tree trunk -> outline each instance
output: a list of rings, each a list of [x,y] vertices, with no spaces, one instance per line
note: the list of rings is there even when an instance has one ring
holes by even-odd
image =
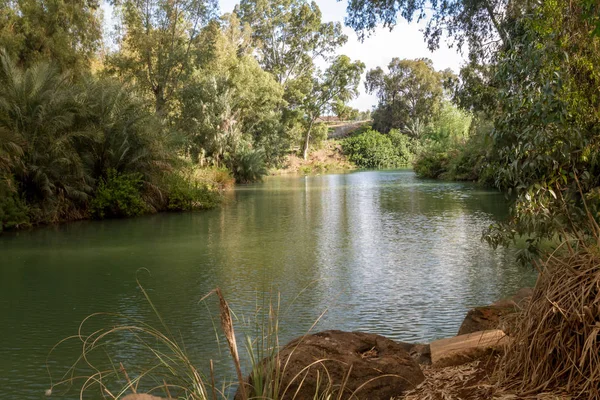
[[[304,160],[307,160],[308,159],[308,155],[310,140],[310,135],[314,121],[313,119],[310,123],[308,128],[307,131],[305,139],[303,151],[303,156]]]

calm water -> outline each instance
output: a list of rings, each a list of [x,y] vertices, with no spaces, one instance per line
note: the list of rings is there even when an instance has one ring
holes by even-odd
[[[282,300],[281,333],[283,342],[306,332],[324,310],[328,310],[316,329],[363,330],[405,341],[426,341],[455,334],[468,307],[489,303],[533,282],[534,272],[515,265],[511,251],[493,251],[480,241],[481,230],[507,212],[503,195],[468,184],[421,181],[410,171],[391,171],[305,177],[271,177],[265,183],[237,188],[224,208],[202,213],[165,214],[126,220],[75,223],[0,237],[0,398],[41,399],[49,383],[45,357],[56,342],[75,333],[82,319],[93,312],[108,311],[149,319],[150,311],[135,283],[136,273],[173,329],[183,338],[192,358],[203,368],[226,350],[217,346],[211,319],[216,309],[215,298],[201,304],[200,298],[217,286],[221,287],[239,319],[250,317],[264,299],[280,291]],[[51,358],[49,367],[59,375],[76,355],[67,348]],[[139,347],[128,347],[125,340],[117,361],[129,361],[143,356]],[[219,373],[231,373],[225,361],[216,365]],[[75,394],[52,398],[76,398]]]

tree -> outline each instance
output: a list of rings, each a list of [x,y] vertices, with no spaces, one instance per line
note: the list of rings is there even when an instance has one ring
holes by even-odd
[[[422,130],[416,128],[427,124],[439,108],[443,95],[443,89],[442,82],[444,75],[434,70],[431,59],[403,60],[393,58],[388,67],[389,72],[387,74],[379,67],[368,72],[366,78],[365,85],[367,92],[376,94],[379,100],[378,107],[374,114],[374,128],[385,133],[395,128],[400,130],[413,132],[413,136]]]
[[[212,18],[216,7],[214,0],[117,0],[115,4],[120,12],[124,31],[119,38],[120,50],[108,56],[109,70],[136,83],[153,95],[156,113],[163,118],[167,116],[171,103],[183,81],[190,73],[197,56],[194,46],[201,28]]]
[[[357,89],[360,82],[360,78],[366,66],[360,61],[352,62],[349,57],[343,55],[337,57],[329,67],[322,74],[318,74],[313,78],[311,91],[304,100],[303,105],[303,109],[305,113],[305,122],[307,126],[304,137],[303,152],[304,159],[308,159],[308,152],[310,144],[312,130],[316,119],[324,113],[324,111],[341,101],[346,102],[352,99],[358,94]]]
[[[91,178],[83,166],[83,161],[74,144],[75,138],[83,135],[75,125],[75,118],[81,106],[75,101],[72,82],[68,74],[62,73],[54,66],[46,62],[35,64],[24,71],[4,52],[0,56],[0,84],[3,89],[0,93],[0,132],[12,132],[12,143],[21,143],[22,147],[18,151],[19,159],[13,159],[11,170],[19,189],[26,199],[41,207],[41,211],[49,220],[54,221],[70,211],[74,203],[85,201],[91,189]],[[0,146],[6,148],[6,144]]]
[[[261,65],[265,70],[273,74],[278,82],[285,87],[289,81],[300,79],[312,74],[315,61],[320,58],[329,59],[336,49],[347,41],[347,36],[343,34],[341,24],[332,22],[322,23],[321,18],[321,12],[318,6],[314,1],[309,3],[305,0],[242,0],[235,10],[242,22],[251,25],[254,43],[258,51],[258,58]]]
[[[276,146],[276,137],[284,133],[278,125],[282,115],[277,111],[282,102],[283,90],[271,74],[262,70],[250,53],[252,49],[244,45],[246,33],[240,26],[235,16],[228,16],[225,27],[221,28],[216,23],[212,23],[201,32],[198,38],[198,52],[203,55],[203,61],[193,68],[185,87],[181,89],[178,98],[181,108],[179,127],[187,135],[187,148],[194,160],[211,162],[218,164],[228,155],[233,155],[243,148],[254,145],[272,144]],[[269,160],[278,156],[270,150],[266,155]]]
[[[492,154],[496,164],[496,186],[517,194],[510,220],[490,231],[487,237],[492,244],[505,244],[520,234],[529,234],[529,250],[535,253],[541,240],[564,234],[579,225],[582,230],[589,215],[598,220],[600,208],[600,141],[600,118],[597,111],[600,106],[600,97],[597,89],[600,85],[600,58],[597,51],[600,39],[591,35],[596,23],[588,19],[581,1],[560,0],[552,4],[545,3],[533,6],[517,22],[511,34],[512,47],[498,56],[492,82],[496,90],[496,111],[494,121]]]
[[[519,15],[521,11],[519,2],[508,0],[454,0],[446,1],[414,0],[350,0],[348,6],[348,16],[345,23],[354,29],[362,36],[373,29],[382,22],[385,27],[393,28],[396,24],[398,15],[409,21],[429,18],[424,34],[430,50],[438,49],[443,33],[447,34],[455,45],[460,48],[467,43],[472,58],[477,60],[486,59],[494,55],[496,50],[503,45],[508,45],[510,40],[508,33],[509,28],[515,16]]]
[[[45,0],[0,0],[0,48],[6,49],[20,66],[28,67],[39,61],[46,61],[50,59],[56,63],[61,70],[71,70],[75,72],[82,72],[89,67],[90,60],[95,54],[99,47],[101,38],[101,22],[98,16],[99,3],[97,0],[85,1]]]

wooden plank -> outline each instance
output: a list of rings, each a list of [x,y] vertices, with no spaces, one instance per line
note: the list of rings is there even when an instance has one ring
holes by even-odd
[[[431,357],[433,366],[444,366],[457,365],[468,362],[482,356],[491,351],[499,349],[509,343],[510,338],[501,330],[488,330],[467,334],[445,339],[438,340],[431,343]]]

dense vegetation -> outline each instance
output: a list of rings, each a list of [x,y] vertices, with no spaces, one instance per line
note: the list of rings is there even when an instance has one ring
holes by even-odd
[[[379,100],[376,108],[372,114],[373,130],[359,131],[344,141],[343,149],[351,161],[361,168],[392,168],[402,166],[407,166],[416,161],[416,170],[421,176],[436,177],[447,171],[438,165],[425,164],[421,160],[429,154],[444,153],[444,163],[457,158],[449,156],[466,143],[470,130],[474,128],[472,113],[461,109],[452,102],[452,91],[459,79],[450,71],[435,71],[430,59],[404,60],[393,58],[389,65],[387,74],[379,67],[367,72],[365,86],[368,92],[376,94]],[[473,180],[472,174],[461,172],[452,175],[467,180]],[[471,160],[463,160],[464,165]]]
[[[218,203],[218,191],[227,185],[229,173],[241,184],[262,179],[269,167],[278,167],[287,153],[298,151],[306,158],[311,147],[321,141],[326,130],[316,119],[328,111],[353,119],[360,115],[346,105],[356,94],[364,64],[334,53],[347,39],[338,23],[323,23],[318,5],[304,0],[276,0],[242,1],[233,14],[218,17],[217,6],[212,0],[141,1],[127,0],[112,3],[118,28],[104,36],[98,2],[73,3],[62,1],[34,0],[25,2],[0,1],[0,83],[4,89],[0,94],[0,230],[35,224],[92,217],[97,218],[131,216],[163,210],[185,210],[210,207]],[[320,59],[328,65],[323,71],[316,67]]]
[[[454,2],[432,2],[425,37],[431,50],[438,47],[442,31],[446,31],[457,46],[468,45],[469,61],[462,69],[458,80],[448,75],[446,81],[447,98],[471,115],[473,120],[467,134],[425,149],[414,164],[420,176],[479,180],[514,195],[511,219],[492,228],[485,236],[492,245],[506,244],[524,235],[528,239],[530,255],[537,253],[543,240],[569,236],[575,226],[590,226],[582,222],[590,215],[597,219],[600,215],[599,176],[599,102],[598,89],[600,82],[600,5],[592,0],[533,2],[518,0],[461,0]],[[411,102],[412,108],[401,104],[412,96],[403,96],[400,102],[388,88],[397,87],[400,94],[412,81],[405,78],[407,68],[418,69],[410,63],[392,62],[388,75],[379,70],[369,74],[372,88],[380,96],[380,104],[374,118],[377,126],[410,130],[410,124],[416,125],[415,111],[421,107],[434,111],[433,100],[441,95],[438,88],[423,84],[418,87],[428,92],[427,102]],[[408,19],[421,16],[430,3],[424,0],[409,2],[401,1],[353,0],[349,2],[347,24],[364,33],[380,23],[393,27],[399,14]],[[422,81],[431,81],[431,72],[421,72]]]

